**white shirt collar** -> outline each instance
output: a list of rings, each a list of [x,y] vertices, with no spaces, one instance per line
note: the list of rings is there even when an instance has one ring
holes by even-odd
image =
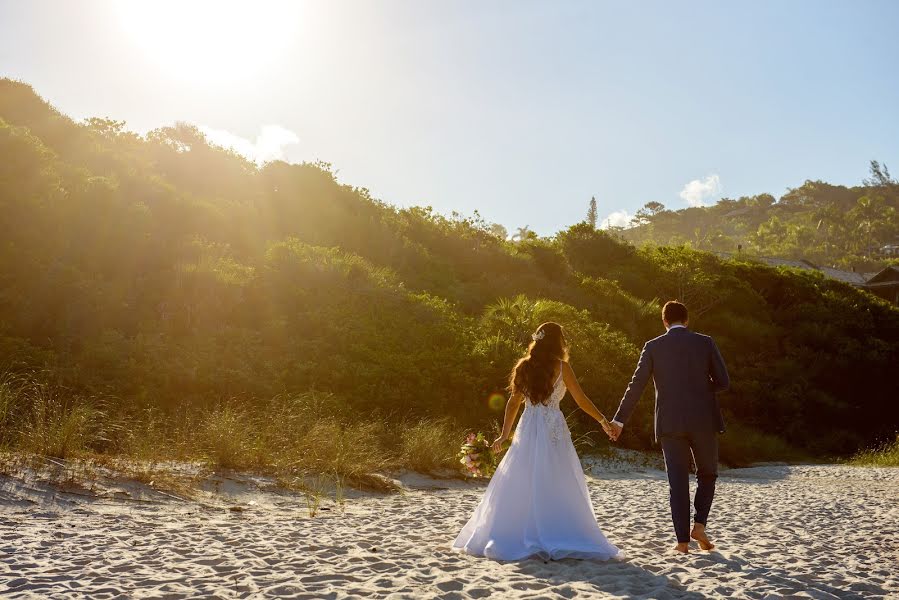
[[[677,328],[686,328],[686,326],[681,324],[674,324],[669,327],[668,330],[671,330]]]

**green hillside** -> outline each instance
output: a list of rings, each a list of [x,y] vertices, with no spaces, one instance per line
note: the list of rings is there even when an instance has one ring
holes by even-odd
[[[698,249],[734,253],[740,248],[747,255],[809,260],[818,265],[862,272],[878,271],[888,264],[899,264],[899,183],[892,178],[886,165],[871,161],[870,174],[862,186],[848,188],[819,181],[808,181],[777,199],[769,194],[721,200],[712,206],[690,208],[673,211],[656,202],[647,203],[637,214],[634,227],[620,231],[624,238],[636,244],[685,245]],[[883,247],[896,244],[895,254],[886,253]]]
[[[724,261],[687,247],[637,247],[580,223],[547,240],[503,241],[481,218],[445,218],[426,208],[398,209],[371,197],[367,190],[338,184],[328,165],[271,163],[260,168],[229,151],[209,145],[198,129],[181,123],[137,136],[121,123],[98,118],[77,124],[52,108],[23,83],[0,79],[0,362],[7,372],[0,384],[0,444],[14,448],[62,434],[66,422],[76,431],[77,447],[96,452],[139,452],[138,430],[174,446],[188,433],[203,432],[210,447],[241,437],[251,448],[276,447],[324,422],[347,435],[340,443],[363,445],[366,439],[403,439],[409,451],[411,425],[447,417],[450,431],[488,426],[501,418],[501,405],[488,399],[503,389],[509,370],[535,325],[550,318],[565,324],[573,343],[572,363],[586,391],[607,414],[613,412],[630,376],[643,341],[660,333],[659,307],[665,299],[680,298],[692,308],[692,327],[715,337],[732,373],[733,389],[721,397],[732,430],[725,438],[724,457],[734,463],[787,456],[791,447],[813,455],[848,454],[896,430],[898,422],[899,309],[866,293],[811,273],[777,270],[749,262]],[[711,215],[755,202],[764,222],[812,212],[798,189],[788,202],[765,207],[749,198],[700,212]],[[651,446],[651,391],[620,442],[635,449]],[[861,191],[809,183],[806,187],[854,207]],[[302,453],[338,442],[322,428]],[[871,205],[895,207],[895,190],[887,186]],[[249,426],[283,426],[276,439]],[[576,413],[572,423],[581,433],[592,427]],[[884,222],[878,212],[866,222],[877,232]],[[661,227],[663,212],[645,227]]]

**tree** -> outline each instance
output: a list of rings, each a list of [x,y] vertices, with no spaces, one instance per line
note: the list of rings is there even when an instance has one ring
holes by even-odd
[[[489,225],[489,230],[491,234],[502,240],[506,240],[508,237],[508,231],[502,224],[494,223]]]
[[[93,130],[106,137],[115,138],[125,132],[125,121],[119,121],[107,118],[92,117],[85,120],[85,124],[88,128]]]
[[[531,230],[530,230],[528,225],[524,225],[526,226],[517,228],[517,232],[511,237],[512,241],[517,241],[519,242],[537,238],[537,234]]]
[[[164,127],[150,131],[147,135],[147,140],[168,146],[179,152],[186,152],[201,148],[208,148],[209,144],[205,134],[196,126],[192,124],[184,122],[176,122],[174,126]]]
[[[596,229],[598,216],[597,213],[597,205],[595,197],[591,197],[591,198],[587,214],[587,221],[593,229]]]
[[[871,160],[870,162],[869,171],[871,176],[863,180],[863,185],[871,187],[888,187],[896,185],[899,185],[897,181],[892,179],[886,164],[881,164],[876,160]]]
[[[652,218],[665,211],[665,207],[661,202],[651,201],[645,204],[641,209],[639,209],[635,215],[635,220],[640,224],[648,224],[652,219]]]
[[[899,229],[896,222],[896,210],[892,207],[887,205],[885,199],[881,196],[863,196],[857,200],[856,206],[846,213],[850,222],[855,224],[856,231],[860,234],[856,239],[856,251],[862,254],[867,254],[882,243],[890,241]]]
[[[691,315],[698,318],[725,300],[735,289],[720,272],[716,273],[713,268],[714,260],[707,255],[687,247],[667,247],[647,248],[644,254],[653,258],[653,263],[660,267],[653,283],[657,286],[656,296],[660,298],[675,298],[689,306]]]

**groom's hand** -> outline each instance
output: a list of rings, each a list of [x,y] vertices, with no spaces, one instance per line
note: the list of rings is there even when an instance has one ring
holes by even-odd
[[[603,430],[607,435],[610,439],[612,439],[613,433],[610,422],[606,420],[600,422],[600,424]]]
[[[623,426],[613,422],[609,422],[609,429],[612,431],[608,431],[609,436],[612,441],[617,441],[620,436],[623,429]]]

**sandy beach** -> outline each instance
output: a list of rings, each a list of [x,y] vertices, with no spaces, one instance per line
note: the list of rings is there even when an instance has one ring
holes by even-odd
[[[411,474],[399,477],[403,492],[391,495],[348,493],[343,505],[325,498],[317,515],[311,519],[304,495],[280,491],[264,478],[214,475],[208,478],[202,491],[190,501],[143,484],[105,482],[62,489],[18,473],[0,478],[0,592],[4,598],[442,598],[693,598],[716,597],[882,598],[899,596],[899,469],[770,465],[722,471],[709,531],[719,548],[682,557],[669,552],[673,543],[664,473],[656,468],[585,461],[589,487],[599,522],[610,539],[626,551],[625,560],[608,562],[528,560],[503,564],[452,552],[448,546],[479,500],[484,483],[437,479]]]

